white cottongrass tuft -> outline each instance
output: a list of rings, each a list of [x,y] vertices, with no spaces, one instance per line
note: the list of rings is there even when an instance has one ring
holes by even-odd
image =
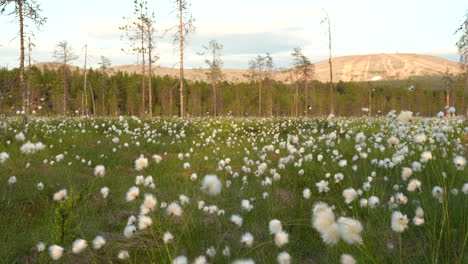
[[[208,262],[206,257],[204,256],[200,256],[196,258],[193,262],[193,264],[207,264]]]
[[[418,193],[421,189],[421,185],[422,185],[420,181],[416,179],[412,179],[408,184],[407,189],[408,191],[412,192],[417,191]]]
[[[241,216],[237,215],[232,215],[230,219],[230,221],[237,225],[239,227],[241,227],[243,223],[243,218]]]
[[[124,231],[124,235],[126,238],[130,238],[135,234],[136,230],[136,226],[134,225],[129,225],[125,227]]]
[[[127,250],[123,250],[119,252],[118,255],[118,259],[123,260],[125,260],[129,258],[130,256],[128,251]]]
[[[391,219],[391,227],[394,232],[402,233],[408,226],[408,220],[407,216],[398,211],[394,211],[392,214]]]
[[[16,176],[13,176],[9,177],[9,178],[7,182],[9,185],[12,185],[16,183],[17,181],[17,180]]]
[[[126,194],[126,201],[129,202],[135,200],[139,195],[139,188],[135,186],[134,186],[130,188]]]
[[[380,199],[379,198],[375,196],[371,196],[368,200],[368,204],[370,208],[376,208],[378,205],[380,201]]]
[[[59,259],[63,256],[64,248],[60,246],[56,245],[53,245],[49,247],[49,253],[50,257],[54,260],[58,260]]]
[[[2,163],[6,162],[9,158],[10,157],[8,153],[4,152],[1,152],[0,155],[0,163]]]
[[[145,197],[143,205],[146,209],[147,208],[152,211],[156,207],[157,203],[157,199],[152,195],[154,194],[145,194]]]
[[[104,199],[106,199],[107,198],[110,191],[111,190],[107,187],[102,187],[104,188],[101,188],[100,192],[103,198]]]
[[[357,263],[353,256],[352,256],[348,254],[342,254],[340,258],[340,264],[355,264]]]
[[[362,233],[363,227],[359,220],[347,217],[340,217],[337,222],[339,225],[339,232],[342,239],[349,244],[358,243],[356,244],[361,244],[362,242],[361,231]]]
[[[339,227],[335,220],[335,216],[333,212],[331,207],[329,207],[327,203],[319,202],[314,205],[312,212],[312,225],[320,234],[324,243],[328,245],[333,245],[337,244],[340,238]]]
[[[404,181],[408,180],[408,178],[410,178],[412,176],[413,172],[411,168],[404,167],[403,169],[402,167],[402,171],[401,176]]]
[[[135,160],[135,170],[139,171],[144,169],[148,167],[148,160],[144,155],[140,155],[140,157]]]
[[[76,254],[78,254],[82,252],[87,246],[88,244],[86,243],[88,242],[83,239],[78,239],[74,241],[72,245],[72,252]]]
[[[409,111],[401,111],[397,118],[404,123],[408,123],[412,121],[413,117],[413,112]]]
[[[310,199],[311,195],[311,192],[309,188],[307,188],[303,190],[303,197],[306,199]]]
[[[67,190],[65,189],[63,189],[55,193],[53,198],[55,201],[59,201],[64,200],[67,196]]]
[[[156,154],[152,156],[153,160],[158,164],[162,161],[162,156]]]
[[[441,202],[443,201],[443,197],[444,191],[440,186],[435,186],[432,191],[432,195],[433,197],[438,199],[440,203]]]
[[[105,174],[105,167],[102,165],[97,165],[94,169],[94,175],[99,177],[103,177]]]
[[[290,264],[292,263],[292,259],[290,255],[290,254],[285,251],[284,251],[280,253],[279,253],[277,257],[277,260],[278,264]]]
[[[425,152],[421,153],[421,157],[420,161],[424,163],[429,161],[432,160],[433,157],[431,152],[429,151],[423,151]]]
[[[276,246],[281,247],[285,245],[289,242],[289,235],[285,231],[281,231],[277,233],[276,233],[274,241],[275,241]]]
[[[153,223],[152,218],[148,216],[144,215],[140,215],[139,217],[138,215],[138,227],[140,230],[145,229],[152,225]]]
[[[174,258],[172,262],[172,264],[188,264],[188,260],[187,257],[183,256],[179,256],[175,258]]]
[[[463,170],[466,164],[466,159],[464,157],[460,156],[456,156],[454,159],[454,163],[457,168],[457,170]]]
[[[43,252],[45,250],[46,246],[43,242],[40,242],[36,244],[36,248],[38,252]]]
[[[106,244],[106,239],[105,241],[104,237],[100,236],[96,236],[92,242],[93,246],[94,249],[97,250],[101,248]]]
[[[254,239],[253,235],[250,233],[248,232],[243,234],[240,241],[243,245],[247,247],[251,247],[253,245]]]
[[[222,189],[222,184],[221,182],[216,175],[213,175],[209,174],[204,177],[202,181],[202,185],[201,190],[211,196],[215,196],[220,194]]]
[[[353,188],[347,188],[349,189],[345,189],[342,194],[345,199],[346,204],[349,204],[355,200],[358,196],[358,195],[357,191]]]
[[[182,208],[180,206],[177,202],[172,202],[172,203],[168,205],[167,210],[167,214],[173,216],[181,216],[183,212]]]
[[[282,231],[282,226],[281,222],[277,219],[274,219],[269,222],[269,228],[270,234],[276,234]]]
[[[174,239],[173,235],[169,232],[168,231],[164,233],[163,238],[164,243],[167,244],[171,243],[175,240]]]

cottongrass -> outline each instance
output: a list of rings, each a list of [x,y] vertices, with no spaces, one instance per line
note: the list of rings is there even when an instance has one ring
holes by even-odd
[[[289,253],[285,251],[278,253],[277,260],[278,264],[290,264],[292,263],[292,259]]]
[[[67,190],[65,189],[63,189],[59,191],[54,194],[53,199],[53,200],[57,201],[61,201],[65,199],[67,196]]]
[[[106,171],[104,166],[102,165],[97,165],[94,169],[94,175],[100,177],[104,177]]]
[[[126,201],[129,202],[135,200],[139,195],[139,188],[135,186],[134,186],[130,188],[126,194]]]
[[[118,254],[118,256],[117,254],[118,259],[123,260],[129,259],[130,256],[128,251],[126,250],[121,250]]]
[[[400,233],[404,231],[404,230],[408,228],[408,219],[406,215],[404,215],[399,211],[395,211],[392,213],[391,220],[391,227],[394,232]]]
[[[54,260],[58,260],[59,259],[63,256],[64,248],[60,246],[56,245],[53,245],[49,247],[49,253],[50,257]]]
[[[277,219],[274,219],[269,222],[269,230],[270,234],[276,234],[282,231],[282,226],[281,222]]]
[[[101,249],[106,243],[106,239],[105,241],[104,237],[100,236],[96,236],[93,240],[92,242],[93,246],[94,249],[96,250]]]
[[[288,243],[289,241],[289,234],[284,231],[279,231],[281,232],[276,233],[274,240],[277,247],[282,247]]]
[[[252,246],[254,242],[254,238],[252,234],[248,232],[243,234],[240,241],[244,246],[248,247],[252,247]]]
[[[201,190],[207,194],[211,196],[215,196],[220,194],[222,189],[222,185],[221,182],[217,176],[209,174],[204,177],[202,181],[202,185]]]
[[[78,254],[82,252],[88,245],[87,241],[83,239],[78,239],[74,241],[72,247],[72,252],[76,254]]]

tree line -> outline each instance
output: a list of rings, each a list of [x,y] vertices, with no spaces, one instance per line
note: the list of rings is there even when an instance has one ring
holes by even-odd
[[[120,115],[159,116],[170,116],[179,115],[180,105],[178,87],[179,79],[171,76],[153,76],[148,86],[154,96],[149,100],[143,102],[141,90],[142,75],[135,73],[113,72],[104,64],[98,69],[89,69],[85,72],[77,68],[40,69],[33,66],[26,72],[25,78],[29,86],[29,97],[31,112],[36,115],[62,115],[65,106],[65,115],[116,116]],[[294,82],[286,83],[273,80],[265,69],[260,80],[258,71],[252,72],[258,74],[247,82],[237,83],[219,80],[216,87],[217,93],[213,93],[211,76],[207,76],[207,81],[184,81],[186,102],[186,114],[190,116],[214,116],[215,112],[221,116],[231,115],[236,116],[325,116],[329,114],[330,104],[330,95],[329,84],[303,78],[304,68],[291,73]],[[451,105],[464,110],[467,95],[464,91],[464,78],[460,76],[450,76],[446,78],[430,77],[396,81],[358,82],[337,82],[334,101],[335,114],[341,116],[384,115],[390,111],[407,109],[422,115],[433,115],[444,109],[447,90],[452,98]],[[0,73],[0,111],[12,115],[22,109],[21,92],[16,89],[19,78],[19,69],[1,68]],[[142,103],[153,111],[141,114]],[[85,96],[83,88],[86,76],[89,93]],[[67,104],[63,100],[64,92],[63,87],[67,87]],[[267,98],[259,103],[260,97]],[[86,106],[85,99],[90,103]],[[259,83],[263,84],[259,90]]]

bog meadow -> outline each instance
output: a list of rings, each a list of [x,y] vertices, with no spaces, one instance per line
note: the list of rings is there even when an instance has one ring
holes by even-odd
[[[468,13],[464,13],[445,29],[456,41],[448,42],[457,54],[458,61],[429,54],[404,53],[355,55],[333,41],[350,29],[339,15],[345,3],[317,11],[319,15],[316,25],[324,34],[309,32],[321,36],[324,57],[314,57],[314,48],[305,37],[282,42],[254,23],[248,30],[241,24],[223,24],[223,18],[216,17],[223,29],[203,39],[217,25],[202,22],[207,3],[184,0],[176,0],[158,4],[141,0],[112,2],[116,13],[102,14],[103,18],[120,22],[88,25],[90,42],[75,50],[66,40],[55,43],[53,51],[44,52],[47,41],[41,41],[41,33],[51,42],[60,28],[74,33],[72,19],[82,7],[36,0],[0,0],[1,26],[18,35],[14,40],[0,43],[0,108],[0,263],[139,263],[195,264],[218,263],[246,264],[337,263],[463,264],[468,262],[468,176],[466,162],[468,147],[467,99],[468,95]],[[219,1],[220,7],[232,9],[225,19],[241,16],[235,9],[247,5],[242,2]],[[53,23],[51,32],[46,31],[50,23],[68,9],[76,10],[62,26]],[[90,47],[107,38],[118,47],[118,51]],[[271,13],[277,8],[287,13],[289,5],[271,3]],[[265,52],[252,48],[252,41],[264,45]],[[131,57],[129,64],[113,66],[110,59],[124,63]],[[347,56],[334,56],[335,45]],[[94,12],[111,1],[96,3]],[[247,65],[237,64],[245,57],[249,58]],[[453,4],[456,11],[467,6]],[[356,6],[366,18],[365,8]],[[288,27],[284,34],[297,29]],[[201,20],[198,33],[197,15]]]

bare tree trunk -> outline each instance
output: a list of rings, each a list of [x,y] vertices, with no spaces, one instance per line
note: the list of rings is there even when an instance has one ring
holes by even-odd
[[[298,114],[298,110],[299,98],[299,87],[298,80],[296,79],[295,100],[295,115],[297,118]]]
[[[217,115],[217,99],[216,82],[216,78],[214,70],[212,70],[212,80],[213,98],[213,109],[214,117],[218,116]]]
[[[146,94],[145,85],[145,72],[146,68],[145,61],[144,40],[144,27],[145,26],[141,25],[141,44],[142,64],[142,88],[141,86],[142,92],[141,90],[142,98],[142,104],[141,109],[142,115],[145,115],[146,108],[145,103],[146,103],[146,99],[145,92]]]
[[[88,109],[87,86],[87,43],[85,46],[85,55],[84,72],[84,104],[83,113],[86,117],[88,114]]]
[[[180,117],[184,117],[184,42],[183,21],[183,9],[182,0],[179,0],[179,29],[180,61],[180,71],[179,82],[180,102]]]
[[[260,78],[259,81],[259,97],[258,112],[258,116],[261,117],[262,115],[262,76],[263,78],[262,74],[262,70],[260,70],[259,77]]]
[[[27,93],[26,100],[26,108],[25,110],[26,120],[29,113],[30,108],[30,104],[31,100],[30,100],[31,82],[31,59],[32,45],[29,37],[28,40],[28,81],[27,90],[26,95]]]
[[[67,55],[65,51],[64,55],[63,72],[64,70],[63,85],[63,115],[66,115],[67,103],[66,105],[67,95]]]
[[[96,108],[95,104],[94,93],[92,87],[90,87],[91,96],[92,100],[93,113],[93,117],[97,116],[96,115]]]
[[[148,74],[148,105],[149,117],[152,117],[153,113],[153,106],[152,87],[152,45],[150,41],[148,52],[149,59],[148,62],[148,69],[149,67]],[[153,40],[148,40],[151,41]]]
[[[332,63],[332,45],[331,32],[330,19],[327,13],[328,28],[329,38],[329,62],[330,82],[330,114],[334,114],[334,89],[333,82]]]
[[[172,117],[173,115],[173,97],[172,88],[170,88],[169,93],[169,116]]]
[[[307,76],[305,76],[305,88],[304,86],[305,92],[305,117],[308,117],[308,90]]]
[[[28,121],[28,114],[26,110],[26,96],[24,76],[24,62],[25,58],[24,49],[24,29],[23,8],[23,1],[17,1],[18,7],[18,12],[20,23],[20,67],[19,82],[19,86],[22,96],[22,110],[25,112],[23,116],[23,122],[25,125]]]

